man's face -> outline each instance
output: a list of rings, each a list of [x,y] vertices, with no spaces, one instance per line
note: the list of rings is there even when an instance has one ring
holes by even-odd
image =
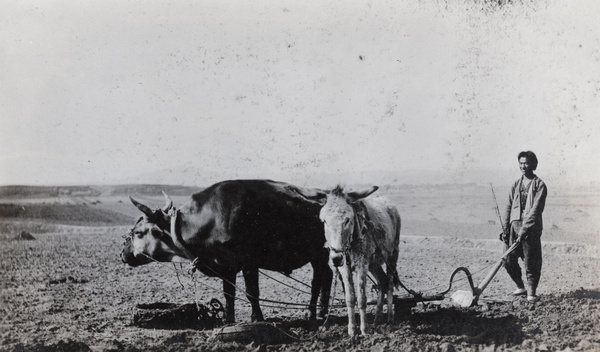
[[[523,175],[529,175],[533,172],[531,163],[529,161],[527,157],[521,157],[519,160],[519,166],[521,171]]]

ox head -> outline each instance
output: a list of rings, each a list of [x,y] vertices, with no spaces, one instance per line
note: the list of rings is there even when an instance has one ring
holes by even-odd
[[[121,258],[123,262],[132,266],[136,266],[145,264],[155,261],[165,262],[174,261],[179,258],[183,259],[180,254],[170,235],[170,217],[168,213],[173,207],[173,201],[163,192],[167,204],[162,208],[154,210],[130,197],[131,202],[144,214],[137,221],[129,233],[121,253]]]
[[[330,258],[334,266],[342,266],[344,254],[349,250],[356,227],[357,223],[357,217],[355,203],[375,192],[379,188],[375,186],[361,191],[345,193],[341,186],[337,186],[336,188],[323,194],[311,195],[302,195],[311,200],[316,201],[323,205],[320,212],[319,216],[324,225],[326,241],[326,245],[330,250]]]

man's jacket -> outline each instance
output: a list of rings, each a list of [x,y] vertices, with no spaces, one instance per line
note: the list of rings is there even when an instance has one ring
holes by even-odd
[[[521,199],[520,190],[524,175],[513,184],[506,208],[504,214],[504,228],[508,232],[513,221],[521,221],[522,225],[518,235],[528,235],[537,232],[541,232],[543,228],[542,214],[544,209],[547,193],[547,188],[543,181],[535,175],[527,191],[527,201],[523,213],[521,208]],[[524,214],[522,219],[521,214]]]

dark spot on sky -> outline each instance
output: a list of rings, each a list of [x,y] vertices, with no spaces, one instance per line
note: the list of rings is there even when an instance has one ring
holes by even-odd
[[[361,61],[365,59],[364,58],[362,55],[359,55],[359,58]]]

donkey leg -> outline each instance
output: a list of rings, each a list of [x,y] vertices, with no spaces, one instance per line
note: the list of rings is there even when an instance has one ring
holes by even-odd
[[[375,262],[371,262],[369,265],[369,270],[375,277],[377,284],[378,297],[376,309],[375,316],[373,324],[378,324],[383,308],[383,300],[384,294],[387,290],[386,287],[386,283],[387,277],[384,271],[380,265]]]
[[[363,265],[357,265],[356,272],[356,289],[358,292],[357,297],[357,301],[359,309],[360,317],[360,329],[362,334],[365,335],[367,334],[368,325],[367,318],[367,313],[366,309],[367,307],[366,290],[366,286],[367,266],[365,262]]]
[[[400,233],[400,223],[398,223],[398,230],[397,239],[394,246],[392,253],[386,262],[386,266],[388,278],[388,323],[392,323],[394,319],[395,313],[393,306],[394,296],[393,298],[394,288],[400,285],[400,283],[397,269],[399,253],[398,245]]]
[[[264,320],[262,312],[260,308],[259,301],[259,287],[258,268],[252,268],[248,269],[244,269],[243,272],[246,288],[246,295],[251,304],[252,309],[251,318],[252,322],[260,321]]]
[[[388,324],[394,323],[393,322],[394,317],[393,300],[394,283],[395,273],[395,269],[389,268],[388,267],[387,272],[388,291],[387,294],[387,320]]]
[[[348,315],[348,334],[353,337],[355,334],[356,321],[355,320],[355,299],[356,301],[354,285],[352,276],[352,272],[350,268],[346,263],[339,270],[344,283],[345,289],[345,297]]]

